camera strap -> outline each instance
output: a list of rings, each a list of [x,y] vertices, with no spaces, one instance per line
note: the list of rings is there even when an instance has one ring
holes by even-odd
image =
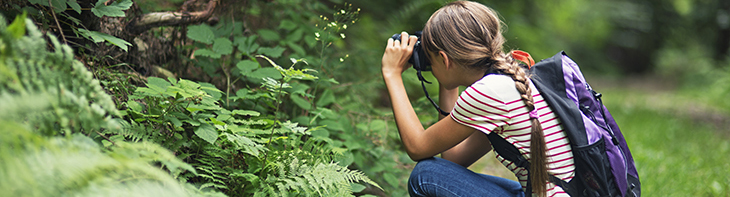
[[[417,70],[417,74],[418,78],[421,82],[423,90],[427,98],[437,110],[439,113],[445,116],[448,116],[450,113],[443,110],[432,100],[425,86],[425,83],[432,84],[432,83],[427,81],[422,75],[421,72],[422,72],[421,70]]]

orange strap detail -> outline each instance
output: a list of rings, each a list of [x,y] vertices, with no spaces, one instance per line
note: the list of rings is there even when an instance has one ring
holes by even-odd
[[[512,57],[526,64],[527,64],[528,68],[531,68],[535,63],[533,59],[530,55],[530,54],[524,51],[518,50],[513,50],[511,53]]]

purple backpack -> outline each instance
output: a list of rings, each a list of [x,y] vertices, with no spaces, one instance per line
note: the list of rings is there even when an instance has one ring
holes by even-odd
[[[552,110],[560,119],[565,132],[569,140],[574,158],[575,176],[569,183],[551,175],[550,181],[559,186],[571,196],[640,196],[640,183],[637,171],[631,154],[623,136],[614,119],[602,103],[601,94],[596,92],[588,85],[577,64],[564,53],[560,52],[554,56],[539,62],[530,68],[531,79]],[[530,169],[529,163],[514,146],[493,132],[488,136],[495,151],[505,158],[526,169]],[[527,192],[532,190],[529,183]]]

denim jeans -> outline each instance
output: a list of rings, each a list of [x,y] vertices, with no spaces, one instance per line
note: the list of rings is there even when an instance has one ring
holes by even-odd
[[[476,173],[462,166],[444,159],[435,157],[419,161],[410,175],[408,186],[410,196],[477,196],[481,197],[488,196],[513,196],[524,197],[524,192],[521,185],[515,181],[499,177]]]

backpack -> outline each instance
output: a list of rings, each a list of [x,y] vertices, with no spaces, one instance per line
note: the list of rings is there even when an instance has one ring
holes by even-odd
[[[570,182],[566,182],[551,175],[549,180],[572,196],[640,196],[640,183],[638,175],[632,156],[621,132],[614,119],[602,103],[601,94],[596,92],[589,86],[576,63],[563,52],[561,52],[552,57],[541,61],[530,67],[529,71],[532,81],[550,107],[560,120],[570,143],[574,158],[575,176]],[[503,157],[519,166],[529,170],[529,163],[514,146],[492,131],[488,137],[495,151]],[[531,57],[528,62],[522,54],[513,54],[514,58],[526,62],[532,63]],[[527,192],[532,190],[528,180]]]

